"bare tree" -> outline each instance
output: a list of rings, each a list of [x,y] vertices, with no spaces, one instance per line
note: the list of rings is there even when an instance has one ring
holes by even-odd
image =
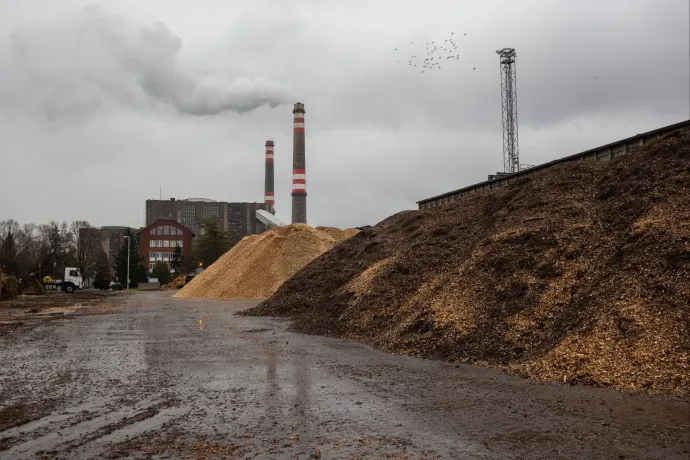
[[[0,266],[5,267],[8,272],[16,275],[19,268],[19,251],[16,242],[16,236],[19,231],[19,224],[15,221],[11,219],[9,220],[0,222]]]
[[[12,233],[12,234],[16,235],[20,230],[20,226],[18,222],[12,219],[0,221],[0,244],[7,238],[8,234]]]
[[[16,235],[16,239],[19,255],[19,276],[24,276],[29,273],[36,271],[41,258],[41,246],[38,232],[38,228],[34,223],[23,224]]]
[[[71,241],[78,269],[86,283],[90,277],[96,273],[96,263],[99,252],[102,248],[100,246],[100,229],[92,227],[87,221],[81,221],[77,220],[72,223],[70,227]]]

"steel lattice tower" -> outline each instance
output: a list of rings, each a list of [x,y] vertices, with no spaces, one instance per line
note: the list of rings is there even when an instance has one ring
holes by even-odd
[[[515,64],[516,53],[514,48],[505,48],[496,52],[500,57],[501,86],[502,96],[503,151],[504,163],[504,172],[509,173],[519,172],[518,124],[517,109],[516,75]]]

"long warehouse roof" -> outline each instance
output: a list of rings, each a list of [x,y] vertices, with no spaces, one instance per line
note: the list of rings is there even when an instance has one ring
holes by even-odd
[[[532,173],[537,170],[544,169],[559,163],[567,162],[579,157],[607,148],[641,138],[657,134],[661,132],[667,132],[686,127],[690,127],[690,119],[680,122],[620,140],[601,146],[554,160],[549,162],[538,165],[519,172],[503,176],[499,178],[485,181],[477,183],[458,189],[440,194],[432,197],[417,201],[417,204],[424,203],[471,189],[478,188],[491,183],[503,180],[509,177],[519,176],[520,174]]]

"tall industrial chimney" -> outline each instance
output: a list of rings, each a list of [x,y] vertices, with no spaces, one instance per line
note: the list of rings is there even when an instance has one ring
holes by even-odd
[[[293,169],[292,192],[292,223],[307,223],[307,215],[306,200],[307,196],[306,187],[305,141],[304,116],[305,112],[303,103],[296,102],[293,109],[294,119],[293,146]]]
[[[274,204],[275,206],[274,189],[274,141],[268,140],[265,145],[266,151],[265,181],[265,202],[268,206],[268,211],[275,215]]]

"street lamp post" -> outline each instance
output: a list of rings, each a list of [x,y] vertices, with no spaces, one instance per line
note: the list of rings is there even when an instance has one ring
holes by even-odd
[[[130,236],[125,235],[124,238],[126,238],[128,242],[127,249],[127,267],[126,286],[126,290],[129,290],[130,278],[130,272],[129,274],[130,266],[130,240],[131,242]]]

